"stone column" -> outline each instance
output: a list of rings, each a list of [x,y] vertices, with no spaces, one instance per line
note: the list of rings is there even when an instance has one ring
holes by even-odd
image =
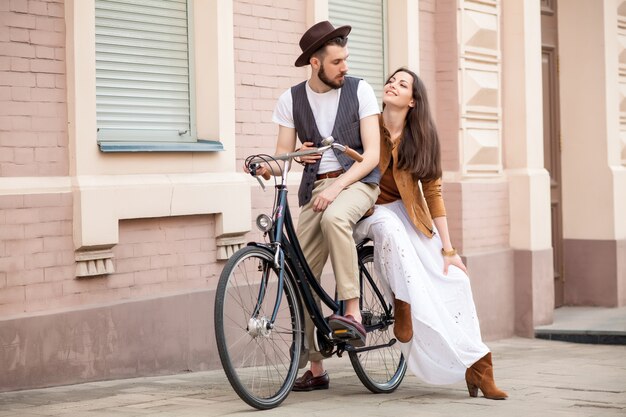
[[[614,0],[570,0],[559,3],[558,16],[559,23],[561,124],[563,139],[562,157],[565,300],[567,304],[579,305],[626,306],[626,47],[626,2]]]
[[[505,172],[508,180],[510,224],[510,246],[514,250],[515,266],[515,328],[518,335],[533,336],[535,325],[551,322],[554,305],[554,294],[550,207],[550,180],[548,172],[544,169],[543,138],[541,39],[540,2],[532,0],[502,3],[503,98],[503,135]]]
[[[464,257],[468,268],[483,335],[487,339],[511,336],[514,332],[515,306],[513,253],[509,246],[509,197],[507,180],[504,174],[502,154],[502,108],[501,89],[502,79],[501,32],[501,5],[497,0],[437,0],[436,16],[437,80],[437,123],[442,145],[442,160],[444,171],[444,192],[452,240]]]
[[[387,2],[387,31],[388,37],[387,46],[388,72],[391,72],[402,66],[408,67],[418,74],[420,73],[420,17],[418,0],[397,0],[392,2]]]

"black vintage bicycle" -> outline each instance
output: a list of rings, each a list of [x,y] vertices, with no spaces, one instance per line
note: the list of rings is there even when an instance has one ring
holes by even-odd
[[[406,372],[406,363],[399,349],[393,346],[396,342],[392,330],[394,321],[392,307],[384,298],[381,283],[373,269],[373,247],[364,242],[357,244],[360,286],[360,307],[367,336],[366,346],[355,347],[346,339],[334,333],[314,299],[314,294],[333,312],[341,314],[343,305],[323,289],[312,274],[299,245],[287,201],[287,178],[292,159],[315,153],[320,154],[333,147],[356,160],[362,160],[361,156],[353,150],[334,142],[332,138],[326,138],[321,147],[274,156],[256,155],[248,157],[245,163],[248,170],[265,187],[256,174],[261,164],[275,164],[280,173],[281,181],[275,180],[275,198],[272,216],[261,214],[256,221],[258,227],[269,238],[269,242],[252,242],[234,254],[225,265],[217,287],[214,316],[217,345],[221,362],[230,384],[244,402],[258,409],[269,409],[277,406],[289,395],[297,376],[300,358],[304,349],[304,314],[309,314],[316,328],[317,349],[326,357],[348,353],[352,365],[361,382],[373,393],[390,393],[399,386]],[[284,168],[280,167],[277,161],[284,161]]]

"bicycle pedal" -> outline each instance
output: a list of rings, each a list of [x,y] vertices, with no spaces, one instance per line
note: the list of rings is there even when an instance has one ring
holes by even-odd
[[[337,329],[332,332],[333,339],[337,339],[342,340],[347,340],[360,339],[360,337],[355,331],[348,329]]]

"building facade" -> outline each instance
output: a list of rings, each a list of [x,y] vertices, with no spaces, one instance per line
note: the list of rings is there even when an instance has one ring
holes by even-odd
[[[351,71],[380,89],[388,72],[405,65],[419,73],[427,86],[442,145],[444,192],[452,238],[468,265],[483,335],[488,340],[518,335],[532,336],[534,326],[551,322],[554,308],[563,305],[626,306],[626,1],[618,0],[436,0],[371,0],[365,1],[297,0],[0,0],[0,391],[117,378],[219,368],[213,333],[213,292],[226,258],[248,241],[261,237],[252,227],[256,214],[270,210],[274,198],[241,170],[246,155],[273,152],[278,128],[270,120],[276,99],[287,88],[307,78],[307,68],[294,68],[300,34],[320,19],[355,26],[349,42]]]

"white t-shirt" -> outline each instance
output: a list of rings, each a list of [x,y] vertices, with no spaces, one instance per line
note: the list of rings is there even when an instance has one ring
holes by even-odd
[[[324,93],[317,93],[312,90],[307,81],[306,86],[306,94],[313,113],[318,131],[323,138],[331,136],[335,122],[341,91],[341,89],[332,89]],[[360,80],[357,90],[357,94],[359,103],[359,119],[380,113],[379,106],[373,88],[364,80]],[[295,128],[293,113],[293,101],[291,93],[291,89],[287,89],[280,97],[274,110],[272,120],[278,124],[290,128]],[[338,170],[342,168],[337,159],[333,151],[329,149],[323,154],[318,171],[319,174]],[[303,142],[307,141],[307,138],[299,138]]]

